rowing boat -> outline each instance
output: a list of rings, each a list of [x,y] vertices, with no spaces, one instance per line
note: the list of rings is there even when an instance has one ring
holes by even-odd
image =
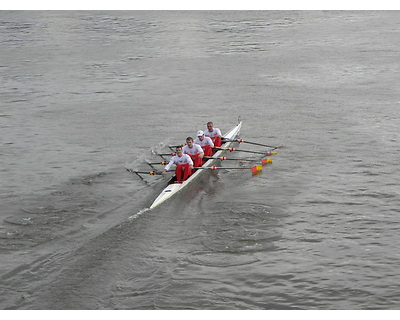
[[[150,207],[150,209],[154,208],[158,206],[179,192],[184,189],[194,181],[207,170],[196,170],[189,178],[181,183],[175,183],[176,179],[174,175],[169,181],[168,184],[154,201]],[[228,142],[223,143],[224,149],[229,148],[234,141],[229,141],[235,139],[239,135],[242,124],[241,120],[236,126],[225,134],[223,136],[224,140]],[[219,161],[218,159],[209,159],[204,163],[202,167],[209,168],[215,166],[215,163]],[[218,150],[212,157],[216,158],[220,157],[226,150]]]

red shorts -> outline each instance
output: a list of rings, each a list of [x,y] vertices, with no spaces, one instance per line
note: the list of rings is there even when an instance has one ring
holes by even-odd
[[[204,152],[204,156],[212,156],[213,152],[212,153],[212,149],[210,145],[206,145],[208,146],[202,147]]]
[[[183,165],[177,165],[176,168],[175,173],[177,181],[177,182],[181,182],[186,180],[192,173],[192,171],[189,164],[185,164]]]
[[[215,147],[221,147],[222,143],[222,139],[219,137],[215,137],[211,138],[213,142]]]
[[[203,162],[203,159],[198,157],[200,156],[197,154],[195,155],[189,155],[191,158],[193,162],[193,166],[195,167],[199,167],[202,166]]]

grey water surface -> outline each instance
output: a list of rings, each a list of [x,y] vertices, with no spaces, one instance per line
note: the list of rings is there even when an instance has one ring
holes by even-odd
[[[0,309],[400,309],[400,190],[398,185],[400,109],[400,12],[393,11],[0,11]],[[211,120],[224,133],[236,125],[238,116],[243,119],[242,139],[283,147],[259,176],[244,170],[223,170],[205,175],[203,179],[181,194],[153,210],[146,209],[166,184],[167,177],[145,176],[143,181],[124,169],[152,170],[144,162],[162,160],[153,153],[167,151],[168,144],[180,144]],[[257,155],[236,152],[226,156],[257,159]],[[267,148],[241,144],[240,149],[263,151]],[[245,164],[231,161],[229,166]]]

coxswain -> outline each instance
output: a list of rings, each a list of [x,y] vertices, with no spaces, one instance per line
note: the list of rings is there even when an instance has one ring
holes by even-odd
[[[192,170],[194,169],[193,164],[193,162],[190,156],[186,154],[183,154],[182,147],[177,145],[176,150],[176,155],[172,157],[162,173],[163,174],[164,174],[170,169],[173,164],[177,165],[176,166],[175,174],[177,183],[180,183],[184,181],[192,174]]]
[[[207,123],[207,129],[204,133],[205,136],[211,138],[216,148],[217,147],[221,147],[222,143],[222,135],[220,129],[214,127],[213,122],[211,122],[211,121]]]
[[[200,129],[197,133],[197,139],[194,140],[194,143],[200,145],[202,148],[204,152],[204,156],[208,156],[206,157],[212,156],[213,152],[212,151],[213,146],[214,148],[214,144],[211,139],[211,138],[205,136],[203,131],[201,130]]]
[[[194,167],[198,167],[202,166],[203,162],[202,158],[204,157],[204,152],[201,146],[197,144],[194,144],[193,138],[189,136],[186,140],[186,144],[182,149],[183,153],[189,155],[194,163]]]

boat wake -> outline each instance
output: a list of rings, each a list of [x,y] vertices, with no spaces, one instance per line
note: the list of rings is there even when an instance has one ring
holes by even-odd
[[[128,218],[129,221],[135,220],[136,219],[143,214],[148,211],[152,209],[150,208],[145,208],[141,210]]]
[[[168,145],[171,143],[171,139],[169,138],[164,141],[160,142],[157,146],[152,146],[150,149],[150,153],[155,156],[156,156],[163,150],[170,149],[168,149]]]
[[[139,169],[144,170],[150,169],[150,168],[146,166],[146,169],[143,169],[143,164],[145,164],[148,162],[152,162],[147,158],[151,157],[154,161],[157,160],[157,161],[162,159],[159,156],[159,154],[166,150],[169,152],[168,146],[170,142],[170,139],[166,139],[165,141],[161,142],[157,145],[155,146],[151,146],[148,151],[148,152],[143,153],[137,157],[137,158],[130,162],[131,163],[126,162],[125,167],[126,169],[135,170]]]

